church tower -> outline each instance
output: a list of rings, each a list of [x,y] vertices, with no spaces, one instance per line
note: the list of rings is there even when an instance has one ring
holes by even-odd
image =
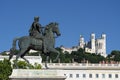
[[[92,53],[95,53],[95,34],[93,32],[91,35],[91,49]]]
[[[103,42],[102,48],[103,52],[102,50],[104,56],[105,54],[106,56],[106,34],[102,34],[102,37],[101,35]]]
[[[80,36],[79,44],[79,48],[84,48],[85,42],[84,43],[84,38],[81,34]]]
[[[102,38],[97,39],[96,42],[96,54],[99,54],[105,57],[106,57],[106,34],[102,34],[101,37]]]

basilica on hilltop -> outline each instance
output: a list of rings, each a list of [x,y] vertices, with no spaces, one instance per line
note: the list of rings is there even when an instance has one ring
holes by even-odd
[[[94,32],[93,34],[92,32],[90,36],[90,41],[86,42],[84,39],[84,38],[81,34],[80,37],[78,46],[75,46],[71,48],[66,48],[63,46],[61,46],[61,48],[63,51],[64,53],[66,51],[70,53],[73,51],[76,51],[81,48],[85,50],[85,52],[97,54],[101,54],[99,55],[106,57],[107,56],[106,51],[106,34],[102,34],[101,37],[96,39],[95,36]]]

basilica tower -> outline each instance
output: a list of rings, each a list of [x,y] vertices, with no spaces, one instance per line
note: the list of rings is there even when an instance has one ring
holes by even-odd
[[[92,51],[90,52],[95,53],[95,34],[93,32],[91,35],[91,39],[90,37],[91,41],[91,49]]]
[[[102,38],[97,39],[96,42],[96,54],[99,54],[103,56],[106,56],[106,34],[102,34],[101,37]]]
[[[80,46],[78,47],[83,49],[85,45],[84,38],[81,34],[80,36],[79,45]]]
[[[104,56],[105,54],[106,56],[106,34],[102,34],[102,36],[101,36],[103,40],[103,44],[102,48],[103,52],[102,50]]]

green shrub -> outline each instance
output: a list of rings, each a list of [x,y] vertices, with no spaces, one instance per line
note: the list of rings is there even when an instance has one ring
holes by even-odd
[[[42,68],[40,64],[36,63],[34,65],[30,64],[26,63],[28,62],[22,61],[17,61],[17,65],[19,69],[41,69]],[[13,63],[13,67],[15,70],[16,67]],[[15,61],[16,60],[12,61],[15,62]]]
[[[9,80],[9,76],[12,74],[12,70],[11,63],[9,60],[4,59],[3,61],[0,61],[0,80]]]

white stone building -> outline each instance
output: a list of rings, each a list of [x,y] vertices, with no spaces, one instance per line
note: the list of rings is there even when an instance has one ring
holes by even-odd
[[[63,46],[59,47],[63,50],[64,53],[66,51],[70,53],[73,51],[77,51],[79,49],[77,47],[67,48],[66,48]]]
[[[70,53],[73,51],[77,51],[80,47],[81,48],[85,49],[85,53],[86,52],[92,53],[99,54],[102,56],[106,57],[107,56],[106,53],[106,34],[102,34],[101,36],[102,37],[97,39],[96,40],[95,35],[93,32],[90,37],[90,41],[87,42],[85,41],[83,36],[81,34],[80,37],[78,46],[71,48],[66,48],[62,46],[61,48],[63,51],[64,53],[66,51]]]
[[[19,78],[27,78],[25,77],[30,78],[37,77],[42,78],[46,76],[47,74],[47,77],[52,77],[52,78],[56,77],[58,78],[63,77],[67,78],[64,80],[120,80],[120,63],[112,64],[98,64],[82,63],[48,63],[48,67],[51,69],[45,69],[44,63],[41,63],[41,58],[42,57],[36,56],[25,56],[29,61],[29,62],[33,64],[36,63],[40,63],[42,64],[42,69],[38,70],[39,69],[13,69],[13,72],[11,76],[10,77],[14,78],[18,77]],[[8,56],[0,56],[0,60],[3,60],[4,58],[8,58]],[[12,58],[15,59],[15,57]]]

